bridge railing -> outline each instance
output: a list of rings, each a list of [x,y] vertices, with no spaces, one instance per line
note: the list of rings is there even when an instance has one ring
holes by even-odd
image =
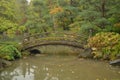
[[[43,41],[47,41],[52,40],[53,41],[57,40],[57,41],[61,40],[68,41],[72,41],[82,43],[86,43],[85,38],[87,37],[83,34],[80,34],[80,35],[76,33],[66,32],[47,32],[45,33],[41,33],[33,34],[28,36],[24,36],[23,40],[23,44],[27,44],[35,40]]]

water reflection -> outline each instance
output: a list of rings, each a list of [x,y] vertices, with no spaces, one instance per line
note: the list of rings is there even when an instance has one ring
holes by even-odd
[[[21,63],[21,61],[19,64],[12,66],[15,68],[9,68],[1,73],[0,77],[1,79],[0,80],[34,80],[34,69],[33,68],[35,67],[26,62],[24,63],[25,62]],[[15,66],[17,67],[14,67]]]
[[[57,57],[53,56],[55,57],[29,57],[29,58],[17,61],[15,63],[11,68],[8,68],[1,72],[0,73],[0,80],[119,80],[120,78],[120,69],[118,68],[113,68],[111,67],[107,64],[103,62],[94,61],[86,60],[79,60],[74,57]]]

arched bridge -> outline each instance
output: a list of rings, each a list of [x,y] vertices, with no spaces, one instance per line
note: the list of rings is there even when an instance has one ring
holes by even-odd
[[[39,46],[54,45],[61,45],[74,47],[84,49],[83,45],[84,45],[86,41],[85,40],[85,36],[83,35],[78,35],[75,33],[63,32],[65,33],[56,32],[52,32],[54,33],[41,33],[28,36],[24,37],[23,42],[23,47],[22,51],[31,49],[32,48]]]

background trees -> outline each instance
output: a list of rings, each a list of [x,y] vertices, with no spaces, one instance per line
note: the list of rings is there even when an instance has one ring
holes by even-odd
[[[118,0],[113,1],[105,0],[97,0],[99,1],[93,0],[88,1],[90,0],[81,0],[80,3],[80,4],[82,8],[80,13],[81,17],[85,20],[82,21],[84,21],[83,25],[85,23],[89,23],[102,29],[102,30],[113,31],[113,29],[114,27],[115,29],[114,24],[117,22],[113,20],[115,20],[120,21],[116,18],[119,17],[117,14],[120,14],[118,7],[120,8],[120,6],[117,4],[120,3],[120,1]],[[115,15],[118,17],[113,16]]]
[[[12,1],[5,0],[1,0],[0,3],[0,26],[0,33],[6,32],[13,33],[18,32],[22,33],[28,31],[26,32],[34,33],[56,31],[70,31],[84,33],[93,35],[94,34],[100,31],[111,31],[120,32],[120,8],[120,4],[119,6],[120,1],[118,0],[113,0],[115,1],[109,0],[66,0],[31,0],[30,4],[28,4],[26,0],[10,0]]]
[[[39,0],[33,0],[30,6],[35,7],[33,8],[32,9],[34,14],[35,12],[37,16],[39,13],[39,17],[37,18],[41,19],[39,22],[42,27],[44,26],[40,23],[47,23],[43,25],[48,25],[48,27],[54,28],[52,29],[55,30],[55,29],[62,30],[69,30],[73,29],[74,30],[73,28],[77,28],[78,30],[78,27],[84,30],[88,30],[90,29],[94,32],[96,32],[98,28],[105,31],[115,31],[116,26],[120,25],[119,24],[119,14],[120,12],[118,10],[120,7],[118,3],[120,3],[119,0],[112,1],[104,0],[97,0],[99,1],[93,0],[61,0],[43,0],[45,1]],[[35,17],[34,15],[33,17]],[[44,30],[43,28],[42,29]]]
[[[35,0],[31,1],[31,4],[29,5],[29,9],[27,10],[29,10],[27,18],[28,18],[28,20],[26,24],[26,25],[31,31],[29,32],[34,32],[32,33],[39,32],[47,32],[48,29],[50,29],[48,28],[52,26],[51,23],[49,12],[48,6],[46,0],[45,1],[39,0]]]
[[[5,0],[0,0],[0,33],[4,35],[2,36],[7,35],[9,37],[13,37],[14,35],[14,34],[22,32],[24,29],[25,31],[25,27],[24,27],[20,24],[23,23],[23,16],[24,18],[26,17],[22,15],[26,15],[26,13],[24,13],[25,9],[24,11],[22,7],[21,9],[21,5],[19,5],[24,3],[20,3],[19,0],[15,1],[17,0],[9,0],[11,1]],[[26,0],[22,0],[24,1]]]

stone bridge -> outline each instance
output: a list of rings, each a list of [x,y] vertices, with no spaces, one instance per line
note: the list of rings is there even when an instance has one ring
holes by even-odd
[[[75,33],[64,32],[64,33],[59,32],[55,32],[51,33],[47,32],[48,33],[41,33],[28,36],[24,37],[23,42],[23,47],[22,51],[28,50],[38,46],[54,45],[58,45],[69,46],[78,48],[83,49],[84,49],[83,45],[86,43],[85,39],[85,35],[79,35]]]

